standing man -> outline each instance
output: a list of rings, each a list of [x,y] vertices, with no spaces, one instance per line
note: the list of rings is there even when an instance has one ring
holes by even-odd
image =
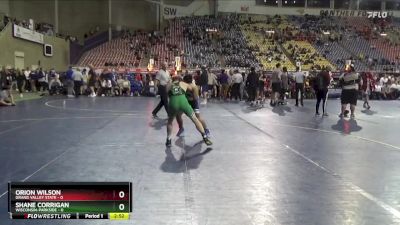
[[[369,68],[369,71],[365,73],[362,74],[361,85],[362,94],[364,102],[363,105],[363,107],[369,110],[370,108],[369,101],[369,97],[372,91],[374,91],[375,88],[373,76]]]
[[[258,75],[255,71],[255,67],[251,67],[251,71],[248,75],[246,81],[246,86],[249,98],[248,99],[248,100],[252,106],[255,104],[257,105],[258,101],[256,101],[257,90],[258,82],[259,84],[259,79]]]
[[[330,83],[330,78],[329,69],[325,67],[324,67],[321,72],[319,72],[314,82],[314,88],[316,95],[317,99],[316,106],[316,116],[319,116],[319,108],[321,100],[323,101],[323,107],[322,105],[323,112],[323,116],[328,116],[327,112],[326,111],[326,103],[328,91],[328,87]]]
[[[281,75],[281,84],[280,97],[280,101],[277,103],[282,105],[286,104],[286,100],[285,98],[287,90],[288,92],[289,86],[289,75],[286,67],[283,67],[283,71]]]
[[[67,92],[67,96],[71,98],[74,97],[73,92],[74,86],[74,82],[73,78],[74,70],[73,72],[71,65],[68,70],[66,72],[66,80]]]
[[[230,78],[228,74],[226,73],[224,69],[221,69],[221,74],[220,74],[218,79],[220,86],[220,99],[222,99],[226,101],[228,96],[229,82],[229,78]]]
[[[359,87],[360,79],[359,74],[355,72],[355,69],[353,64],[351,64],[346,66],[345,73],[340,76],[339,80],[342,87],[341,102],[341,112],[338,117],[344,118],[342,117],[347,117],[346,113],[345,113],[347,105],[350,104],[351,118],[355,118],[355,113],[354,115],[355,108],[357,104],[357,99]]]
[[[152,112],[152,114],[154,118],[158,118],[157,114],[162,107],[164,106],[165,109],[168,115],[168,99],[167,86],[170,82],[171,78],[169,73],[166,69],[166,63],[161,64],[161,68],[158,72],[156,76],[156,86],[158,86],[158,92],[160,96],[161,99],[159,103],[156,107]]]
[[[25,90],[27,91],[31,91],[30,80],[30,74],[31,72],[28,66],[24,72],[25,80]]]
[[[205,66],[202,66],[199,80],[199,84],[198,85],[200,86],[203,99],[203,102],[200,104],[205,104],[207,103],[208,93],[208,74],[206,69]]]
[[[303,72],[301,72],[299,67],[297,65],[296,70],[296,71],[293,75],[295,82],[296,86],[295,87],[296,91],[295,89],[296,102],[295,106],[298,107],[299,97],[299,92],[300,94],[300,102],[303,107],[304,90],[304,86],[305,76]]]
[[[83,83],[83,75],[80,70],[80,68],[77,68],[75,72],[73,74],[74,85],[75,97],[79,97],[80,94],[81,96],[81,87]]]
[[[276,106],[277,100],[279,99],[279,95],[281,88],[281,76],[282,72],[280,68],[281,67],[280,63],[276,63],[276,68],[273,72],[271,78],[271,86],[272,92],[270,105],[272,106]]]
[[[241,101],[240,88],[241,83],[243,82],[243,78],[242,74],[240,74],[238,69],[235,69],[234,73],[232,77],[232,94],[230,98],[232,99],[234,97],[236,101],[239,97],[240,102]]]

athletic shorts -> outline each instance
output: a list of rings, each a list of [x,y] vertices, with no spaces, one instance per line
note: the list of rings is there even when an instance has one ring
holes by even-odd
[[[188,101],[190,105],[194,111],[195,113],[199,114],[200,112],[200,110],[198,106],[196,108],[195,101],[188,100]]]
[[[208,90],[209,86],[208,84],[206,85],[202,85],[201,88],[201,92],[203,93],[208,91],[209,89]]]
[[[278,92],[279,93],[281,89],[281,83],[272,83],[272,92]]]
[[[257,90],[261,93],[265,92],[264,91],[264,87],[266,86],[262,85],[258,85],[258,86]]]
[[[358,90],[353,89],[349,90],[343,89],[341,95],[341,104],[346,104],[357,105]]]
[[[168,114],[170,118],[174,118],[176,116],[181,113],[185,113],[188,117],[192,117],[194,113],[194,111],[190,104],[189,103],[185,95],[180,95],[176,96],[170,96],[168,111]]]

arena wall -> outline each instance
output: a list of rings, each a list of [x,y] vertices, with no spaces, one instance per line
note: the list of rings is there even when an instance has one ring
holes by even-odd
[[[233,1],[229,0],[218,0],[218,12],[225,13],[236,13],[249,14],[272,15],[277,15],[275,14],[284,15],[306,15],[304,14],[313,15],[320,15],[322,11],[331,10],[328,8],[306,8],[302,7],[298,8],[294,7],[276,7],[256,5],[256,1],[252,0],[237,0]],[[346,16],[347,11],[350,16],[352,11],[354,16],[366,16],[366,11],[356,10],[333,10],[336,15]],[[390,14],[395,17],[400,17],[400,11],[390,11]]]
[[[239,0],[235,1],[223,0],[218,0],[218,11],[225,13],[230,13],[234,12],[239,13],[274,15],[278,14],[283,15],[302,15],[306,14],[313,15],[319,15],[321,10],[320,8],[297,8],[287,7],[283,8],[275,7],[269,7],[256,5],[256,2],[253,0]]]
[[[207,15],[211,15],[213,14],[212,7],[212,1],[206,0],[194,0],[192,3],[187,6],[168,5],[166,3],[161,10],[162,15],[164,19],[170,19],[176,17],[192,16]]]
[[[11,0],[9,3],[10,16],[22,20],[35,19],[33,20],[52,24],[54,22],[54,1],[38,0],[19,0],[15,1]]]
[[[67,67],[69,63],[69,43],[63,39],[49,36],[44,36],[44,43],[53,45],[53,57],[48,57],[44,56],[43,49],[43,45],[20,39],[12,37],[12,24],[8,24],[8,25],[0,34],[0,47],[1,51],[0,58],[0,65],[15,67],[15,54],[23,54],[24,62],[24,67],[38,66],[40,60],[40,66],[45,69],[49,69],[54,68],[59,71],[64,71]]]
[[[137,29],[152,30],[156,29],[157,25],[157,5],[145,1],[127,0],[112,0],[112,24],[115,26],[119,26],[126,27],[132,29]]]
[[[88,1],[72,0],[59,0],[59,33],[66,34],[73,36],[78,37],[79,40],[83,40],[84,34],[97,27],[99,27],[99,31],[103,31],[107,29],[108,25],[108,6],[106,0],[92,0]]]

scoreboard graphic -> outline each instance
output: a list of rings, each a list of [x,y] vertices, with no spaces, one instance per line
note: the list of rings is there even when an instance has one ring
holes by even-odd
[[[8,185],[8,210],[11,219],[96,219],[127,220],[130,218],[132,210],[132,182],[10,182]]]

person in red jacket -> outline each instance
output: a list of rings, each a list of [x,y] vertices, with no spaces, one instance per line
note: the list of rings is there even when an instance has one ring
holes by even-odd
[[[363,107],[368,109],[369,110],[371,108],[369,104],[369,97],[371,93],[371,91],[374,91],[375,87],[375,85],[372,73],[369,71],[362,74],[361,84],[361,88],[363,99],[364,100]]]

